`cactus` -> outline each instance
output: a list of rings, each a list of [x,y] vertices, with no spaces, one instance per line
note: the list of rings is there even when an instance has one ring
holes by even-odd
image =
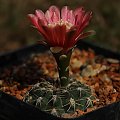
[[[79,81],[72,79],[71,78],[69,84],[65,87],[60,88],[58,87],[53,86],[52,83],[46,81],[46,80],[39,83],[35,84],[32,88],[26,95],[24,99],[24,101],[30,104],[34,105],[39,108],[43,111],[45,111],[59,117],[61,117],[66,113],[73,113],[77,110],[76,109],[84,110],[83,111],[87,109],[88,107],[92,107],[92,101],[94,98],[91,93],[91,91],[89,87],[85,85],[80,83]]]
[[[92,12],[85,12],[83,8],[84,7],[81,7],[75,10],[76,11],[71,10],[66,6],[63,7],[61,11],[55,6],[51,6],[47,11],[45,14],[40,10],[36,10],[34,15],[33,13],[28,15],[31,21],[34,26],[41,34],[46,39],[40,42],[41,43],[47,46],[48,46],[56,60],[59,76],[57,84],[54,85],[46,80],[43,81],[34,85],[30,91],[28,92],[24,98],[24,101],[28,103],[32,104],[36,106],[42,110],[57,116],[62,116],[66,113],[74,113],[76,109],[86,110],[88,107],[92,106],[92,101],[94,98],[91,93],[91,91],[89,87],[85,85],[80,83],[80,82],[69,77],[69,65],[71,56],[75,46],[76,46],[77,41],[86,37],[90,35],[94,34],[94,31],[89,31],[84,33],[83,30],[88,24],[92,16]]]

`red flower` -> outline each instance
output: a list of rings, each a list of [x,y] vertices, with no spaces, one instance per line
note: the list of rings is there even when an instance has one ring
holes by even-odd
[[[85,33],[83,33],[84,28],[87,26],[88,26],[90,20],[92,16],[92,12],[85,12],[83,8],[82,7],[78,8],[75,10],[74,11],[69,9],[67,6],[64,6],[61,11],[55,6],[51,6],[46,12],[45,15],[41,10],[37,10],[36,9],[35,14],[30,14],[28,15],[33,24],[38,30],[42,35],[43,37],[44,35],[45,40],[44,42],[48,44],[50,47],[55,48],[59,48],[59,50],[62,50],[66,52],[71,49],[71,48],[75,46],[76,42],[80,39],[82,39],[93,33],[93,31],[89,31]]]

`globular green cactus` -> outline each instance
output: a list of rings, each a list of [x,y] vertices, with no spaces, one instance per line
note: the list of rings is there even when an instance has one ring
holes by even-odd
[[[59,88],[52,85],[52,83],[45,81],[35,84],[32,88],[26,95],[24,99],[24,101],[30,104],[34,105],[39,108],[43,111],[45,111],[59,117],[61,117],[66,113],[73,113],[77,110],[76,109],[84,110],[83,111],[87,109],[88,107],[92,107],[92,101],[94,98],[91,93],[91,91],[89,87],[83,84],[82,84],[78,81],[71,79],[69,84],[65,87],[63,87]]]

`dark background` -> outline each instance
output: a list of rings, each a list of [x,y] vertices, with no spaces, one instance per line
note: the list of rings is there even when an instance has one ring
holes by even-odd
[[[93,29],[96,31],[96,35],[88,38],[87,40],[91,41],[95,43],[115,51],[120,51],[120,0],[0,0],[0,52],[4,52],[9,50],[13,50],[27,45],[36,43],[37,40],[41,39],[41,37],[36,31],[36,30],[31,27],[30,28],[30,23],[27,17],[28,12],[29,13],[34,13],[35,8],[36,9],[41,9],[44,11],[46,11],[50,5],[56,5],[60,7],[60,8],[65,5],[67,5],[71,7],[69,8],[75,9],[75,8],[80,6],[84,6],[86,10],[90,10],[93,11],[94,16],[89,27],[89,29]]]

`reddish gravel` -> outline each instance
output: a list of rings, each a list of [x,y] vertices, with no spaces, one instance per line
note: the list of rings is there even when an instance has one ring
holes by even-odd
[[[87,111],[76,110],[75,114],[63,116],[66,117],[76,117],[91,111],[97,108],[102,107],[106,105],[120,100],[120,64],[119,60],[112,59],[110,58],[106,58],[103,56],[99,55],[95,55],[94,51],[90,49],[86,51],[87,50],[83,50],[81,51],[77,49],[76,49],[72,55],[70,67],[70,73],[71,77],[75,77],[76,79],[81,81],[81,82],[86,84],[90,86],[94,95],[95,95],[96,99],[94,102],[94,107],[92,108],[88,108]],[[51,80],[52,78],[56,78],[58,77],[55,60],[54,59],[51,54],[47,53],[43,53],[45,54],[37,54],[33,55],[28,59],[25,60],[23,64],[9,67],[7,68],[3,68],[0,72],[0,90],[1,90],[21,100],[22,100],[25,94],[32,86],[34,84],[39,81],[41,81],[42,78]]]

